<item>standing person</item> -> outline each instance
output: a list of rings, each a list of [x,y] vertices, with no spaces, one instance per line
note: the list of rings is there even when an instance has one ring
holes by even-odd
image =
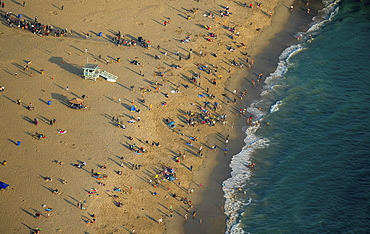
[[[189,219],[188,218],[188,216],[187,212],[184,216],[185,220]]]
[[[24,0],[22,5],[24,8],[26,4]]]
[[[263,76],[263,73],[260,73],[258,76],[258,82],[259,84]]]
[[[192,216],[193,221],[194,220],[196,215],[196,211],[193,211]]]
[[[201,154],[202,152],[202,148],[204,147],[200,146],[199,149],[198,154]]]
[[[249,126],[251,126],[253,122],[253,118],[251,114],[249,118],[248,117],[248,122]]]

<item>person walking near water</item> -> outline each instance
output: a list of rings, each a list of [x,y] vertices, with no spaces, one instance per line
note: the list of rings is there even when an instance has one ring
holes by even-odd
[[[258,82],[259,84],[262,79],[263,75],[261,72],[258,76]]]

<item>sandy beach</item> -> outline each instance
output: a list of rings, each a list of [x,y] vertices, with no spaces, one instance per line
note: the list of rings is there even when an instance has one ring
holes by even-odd
[[[220,181],[228,177],[230,156],[238,152],[242,146],[241,127],[247,123],[248,113],[239,114],[239,109],[247,107],[248,101],[258,97],[265,76],[271,71],[269,66],[260,81],[253,62],[274,36],[285,28],[291,13],[289,8],[293,1],[265,0],[259,7],[256,3],[225,1],[155,1],[135,2],[123,0],[101,1],[62,1],[57,4],[52,0],[35,1],[5,1],[0,28],[0,86],[5,88],[0,94],[1,125],[0,130],[1,161],[0,180],[11,185],[1,192],[1,223],[4,233],[27,233],[40,228],[40,233],[166,233],[224,233],[226,218],[222,211],[223,201]],[[82,78],[83,68],[86,64],[96,64],[101,69],[119,77],[113,83],[99,77],[96,82]],[[83,99],[84,109],[72,109],[69,101],[75,98]],[[38,21],[40,30],[21,28],[37,25]],[[293,10],[305,11],[304,5]]]

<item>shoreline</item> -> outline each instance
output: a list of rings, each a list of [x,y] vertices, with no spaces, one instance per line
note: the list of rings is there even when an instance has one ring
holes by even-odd
[[[240,103],[232,104],[232,90],[246,84],[244,70],[231,68],[230,62],[233,57],[239,60],[239,52],[248,51],[250,59],[255,57],[256,65],[247,72],[252,73],[259,65],[260,42],[242,48],[236,53],[226,49],[235,43],[241,43],[238,36],[231,40],[225,26],[236,26],[244,35],[256,34],[254,27],[266,27],[270,20],[267,13],[270,6],[250,9],[235,3],[230,10],[245,13],[258,26],[244,27],[235,18],[203,17],[204,12],[217,12],[225,7],[221,1],[209,3],[195,3],[181,2],[182,9],[176,4],[160,4],[149,2],[139,6],[128,2],[122,5],[121,1],[100,2],[101,9],[97,12],[94,6],[87,6],[84,1],[71,1],[62,7],[54,5],[53,1],[45,1],[45,8],[41,12],[38,6],[29,1],[24,7],[14,2],[7,3],[3,13],[11,10],[30,21],[36,14],[41,21],[59,28],[68,27],[71,34],[65,37],[39,36],[18,28],[9,28],[3,18],[0,38],[5,52],[0,56],[1,76],[0,85],[5,87],[5,91],[1,92],[1,142],[4,158],[7,162],[0,175],[3,181],[12,185],[1,194],[7,202],[2,208],[4,218],[1,223],[6,231],[25,232],[40,226],[45,232],[126,233],[162,233],[167,229],[183,230],[184,211],[179,200],[170,197],[175,193],[180,197],[187,196],[194,201],[198,224],[185,227],[185,232],[208,230],[216,233],[225,227],[225,219],[221,207],[224,203],[222,182],[230,173],[229,158],[222,155],[225,133],[231,134],[228,156],[235,154],[244,145],[240,127],[246,124],[229,114],[229,123],[224,126],[220,123],[211,129],[206,124],[195,127],[186,126],[186,111],[198,112],[204,100],[197,96],[202,93],[214,93],[223,107],[216,111],[218,116],[227,110],[235,114]],[[119,76],[115,84],[99,78],[96,82],[81,79],[82,68],[88,61],[98,64],[101,68]],[[224,85],[211,85],[211,76],[202,74],[202,85],[189,82],[190,78],[202,63],[219,65],[218,75],[223,75],[221,83],[229,83],[224,90]],[[112,40],[118,29],[122,30],[127,40],[136,39],[140,36],[152,41],[152,48],[146,49],[139,46],[117,46]],[[152,185],[153,178],[163,170],[163,166],[175,167],[178,180],[172,183],[166,181],[158,187]],[[86,95],[85,103],[89,108],[81,110],[73,110],[69,108],[68,100]],[[205,41],[209,33],[203,26],[210,24],[220,37],[214,42]],[[129,3],[133,10],[126,13],[127,21],[124,26],[118,21],[108,21],[107,14],[113,19],[120,18]],[[248,92],[248,97],[241,103],[250,102],[259,96],[257,88]],[[106,174],[108,179],[98,182],[92,175],[91,170]],[[147,149],[146,153],[135,154],[129,147],[133,145]],[[185,143],[193,136],[199,137],[199,141],[194,143],[195,147],[188,147]],[[31,137],[33,132],[40,132],[46,135],[46,139],[36,140]],[[177,125],[175,129],[168,128],[167,119],[174,119]],[[112,118],[118,118],[126,125],[126,129],[117,128],[117,121]],[[43,208],[45,206],[54,208],[49,219]],[[129,112],[132,105],[137,105],[142,111],[138,113]],[[205,156],[199,156],[196,149],[204,145]],[[86,200],[87,209],[78,209],[77,204]],[[186,153],[186,157],[176,162],[178,152]],[[219,147],[216,157],[210,147],[215,144]],[[180,44],[180,40],[191,36],[191,42]],[[31,101],[35,108],[33,112],[25,108]],[[131,63],[133,59],[141,61],[140,67]],[[23,64],[29,61],[30,70],[24,70]],[[52,118],[58,119],[54,125],[47,123]],[[57,195],[50,193],[57,188],[62,192]],[[195,194],[187,195],[190,188],[195,188]],[[148,15],[154,15],[150,21],[142,20]],[[87,164],[81,168],[73,166],[82,162]],[[206,51],[209,57],[203,58],[200,51]],[[40,124],[34,125],[33,118],[39,118]],[[16,105],[16,99],[22,99],[23,105]],[[67,130],[66,134],[58,134],[58,129]],[[181,69],[172,68],[174,64],[181,64]],[[154,146],[151,142],[160,142],[161,147]],[[212,131],[216,131],[216,137],[209,137]],[[212,53],[218,53],[223,56],[212,57]],[[41,213],[40,219],[34,217],[35,213]],[[164,219],[164,225],[158,222],[160,217]],[[92,217],[96,218],[96,223],[91,224]],[[158,72],[164,72],[165,76],[158,76]],[[208,199],[208,203],[199,202],[203,199]],[[86,10],[80,15],[81,6]],[[102,30],[103,37],[96,36]],[[198,226],[201,217],[205,221]],[[189,55],[193,51],[189,60],[184,59]],[[59,166],[55,161],[64,161]],[[123,207],[117,206],[117,202],[122,203]],[[154,59],[157,54],[162,59]],[[142,165],[136,170],[134,165]]]
[[[260,94],[264,83],[263,82],[255,87],[251,87],[250,83],[250,79],[257,76],[262,70],[264,74],[269,74],[275,71],[278,59],[283,50],[297,42],[295,35],[299,32],[306,32],[312,22],[312,18],[317,15],[317,11],[323,8],[322,1],[310,2],[311,13],[307,14],[303,9],[307,6],[300,1],[293,0],[291,1],[282,1],[274,10],[275,14],[278,13],[284,14],[284,11],[291,14],[287,17],[281,17],[272,23],[264,33],[253,42],[258,41],[248,57],[255,58],[255,65],[250,69],[242,69],[235,72],[231,82],[224,88],[227,90],[233,90],[239,87],[244,87],[248,89],[250,95],[240,103],[238,104],[239,108],[245,108],[260,98]],[[202,222],[202,225],[192,225],[188,222],[184,224],[184,233],[223,233],[226,228],[226,217],[223,212],[223,206],[225,202],[224,193],[222,190],[222,185],[223,181],[230,177],[231,170],[229,166],[230,160],[229,156],[232,156],[240,152],[241,148],[245,146],[244,140],[245,136],[244,132],[240,131],[248,122],[244,120],[248,117],[241,118],[235,113],[231,121],[236,123],[230,142],[230,150],[226,158],[221,151],[217,154],[215,160],[206,160],[204,167],[212,168],[209,178],[208,185],[205,191],[195,199],[199,202],[196,206],[198,210],[203,210],[206,214],[207,223]],[[289,12],[288,6],[293,5],[295,9],[301,9]],[[248,82],[244,80],[250,78]]]

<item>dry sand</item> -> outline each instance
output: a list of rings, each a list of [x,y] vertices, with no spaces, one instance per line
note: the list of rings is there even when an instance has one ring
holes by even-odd
[[[5,8],[1,8],[3,14],[10,11],[15,15],[22,14],[22,18],[32,22],[36,15],[40,23],[74,32],[64,37],[38,36],[26,30],[8,26],[4,17],[0,29],[0,86],[5,86],[5,91],[0,93],[0,110],[1,120],[0,131],[1,161],[6,160],[7,164],[1,167],[0,180],[10,184],[9,188],[1,192],[1,225],[4,233],[25,233],[37,227],[42,229],[41,233],[131,233],[163,233],[167,227],[171,233],[181,233],[186,209],[179,197],[186,197],[195,202],[201,200],[200,191],[207,188],[207,180],[214,166],[212,157],[223,149],[226,135],[236,136],[232,127],[238,106],[233,104],[234,94],[229,91],[236,88],[239,95],[241,91],[237,86],[226,89],[226,85],[241,83],[231,75],[240,68],[230,65],[233,59],[244,64],[247,57],[251,60],[278,31],[268,27],[274,19],[278,19],[276,25],[282,26],[287,20],[289,1],[280,4],[279,13],[282,17],[269,17],[269,12],[275,13],[276,0],[263,1],[263,7],[246,8],[241,2],[227,1],[150,1],[136,2],[123,0],[101,1],[58,1],[44,0],[42,4],[38,1],[27,1],[24,8],[21,1],[5,1]],[[228,122],[224,125],[218,121],[214,127],[205,124],[193,127],[186,124],[186,111],[199,113],[204,101],[217,102],[221,105],[215,112],[210,109],[211,116],[228,115]],[[81,79],[82,67],[87,63],[95,63],[105,70],[118,76],[117,83],[112,83],[100,78],[95,82]],[[128,39],[144,38],[151,41],[152,48],[148,49],[139,46],[118,46],[111,41],[119,30]],[[148,182],[162,171],[163,166],[175,167],[177,180],[173,182],[163,182],[160,187],[154,187]],[[76,110],[68,108],[68,100],[87,95],[84,102],[89,108]],[[210,75],[198,69],[196,64],[218,65],[217,75]],[[201,73],[200,86],[189,82],[193,72]],[[141,155],[135,154],[129,147],[132,143],[147,150]],[[98,180],[91,176],[91,170],[108,175],[106,179]],[[205,94],[208,87],[216,99],[200,98],[197,94]],[[227,4],[230,8],[231,16],[220,17],[220,13]],[[112,117],[118,117],[127,129],[118,128]],[[176,163],[174,159],[179,152],[186,153],[186,158]],[[35,132],[44,134],[46,139],[37,140],[30,135]],[[176,128],[172,129],[167,126],[166,118],[176,121]],[[192,135],[199,138],[192,147],[186,145]],[[136,114],[129,110],[132,105],[137,105],[141,112]],[[207,217],[197,217],[193,225],[198,225],[201,218],[206,225]],[[85,161],[87,165],[80,169],[72,165]],[[212,32],[218,36],[211,42],[206,40]],[[132,170],[132,164],[141,164],[141,170]],[[129,63],[135,59],[141,62],[140,67]],[[85,209],[79,209],[77,203],[85,201]],[[141,122],[127,123],[132,118],[140,118]],[[185,44],[179,41],[191,36],[191,41]],[[30,102],[35,107],[31,112],[26,108]],[[31,61],[28,70],[22,70],[27,61]],[[208,12],[213,12],[214,18],[204,17]],[[228,26],[237,28],[234,34],[228,30]],[[179,64],[182,69],[173,69],[172,64]],[[56,118],[56,124],[50,125],[48,120]],[[160,142],[161,147],[153,146],[152,141]],[[203,158],[196,152],[202,146]],[[88,225],[94,213],[96,222]],[[189,210],[189,221],[196,206]],[[217,86],[210,83],[213,78],[217,78]],[[51,194],[53,189],[58,189],[61,194]],[[166,72],[164,77],[157,76],[157,72]],[[212,145],[218,145],[217,151],[210,150]],[[35,126],[33,118],[38,118],[40,123]],[[58,129],[66,130],[67,134],[59,134]],[[157,91],[155,83],[164,84]],[[53,208],[48,218],[46,208]],[[42,214],[38,220],[33,217],[36,213]],[[237,50],[233,53],[227,49],[231,46]],[[19,99],[23,101],[22,106],[15,103]],[[188,194],[188,190],[194,188],[194,194]],[[177,50],[183,58],[179,62]],[[122,192],[114,192],[114,188],[120,188]],[[157,224],[162,216],[164,224]],[[123,207],[117,207],[116,202],[121,202]],[[170,209],[171,205],[174,211],[172,219]],[[46,181],[44,177],[50,177],[53,181]],[[101,38],[96,35],[100,32],[104,33]],[[177,88],[180,93],[170,93]],[[191,58],[186,60],[192,48]],[[199,56],[201,50],[207,56]],[[178,194],[176,200],[170,194]],[[158,54],[162,59],[153,59]],[[188,10],[197,9],[195,14]],[[163,21],[170,22],[164,27]],[[92,35],[86,40],[85,34]],[[218,53],[216,58],[210,53]],[[154,107],[149,111],[149,103]],[[55,161],[64,162],[60,166]],[[113,195],[120,196],[114,200]]]

